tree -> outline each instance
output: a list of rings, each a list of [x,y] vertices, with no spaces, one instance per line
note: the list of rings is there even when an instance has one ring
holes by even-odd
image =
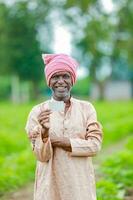
[[[0,27],[1,33],[0,42],[2,49],[0,52],[0,57],[3,62],[4,63],[0,62],[2,66],[1,71],[3,73],[12,75],[13,79],[12,86],[13,86],[12,91],[19,91],[19,82],[28,81],[32,83],[34,90],[33,92],[34,98],[38,96],[38,86],[41,80],[44,78],[43,73],[43,64],[41,56],[42,51],[39,39],[38,38],[38,30],[41,25],[45,23],[45,19],[43,18],[47,15],[46,11],[41,17],[38,12],[43,8],[39,8],[39,5],[34,1],[30,2],[26,1],[21,1],[16,3],[15,3],[8,8],[5,4],[1,4],[0,9],[2,10],[1,15],[1,22]],[[50,48],[48,49],[46,45],[43,45],[43,50],[49,52]],[[18,96],[18,94],[13,92],[15,94],[12,96]],[[50,31],[49,34],[50,36]]]
[[[83,59],[83,65],[89,66],[90,76],[92,82],[97,82],[100,88],[101,92],[101,97],[99,98],[104,98],[103,89],[106,79],[111,78],[111,75],[113,75],[119,63],[123,61],[123,63],[126,67],[130,68],[130,80],[132,81],[133,77],[133,73],[131,69],[133,65],[132,49],[133,43],[132,37],[133,31],[132,27],[133,15],[133,5],[131,0],[121,1],[114,1],[115,8],[112,12],[108,13],[103,9],[103,5],[98,1],[77,1],[73,0],[71,1],[67,0],[64,4],[64,8],[66,9],[65,14],[67,20],[71,30],[73,37],[73,44],[74,48],[73,52],[76,52],[77,58],[80,59],[80,63]],[[110,68],[110,73],[104,76],[105,72],[104,72],[101,77],[99,72],[102,72],[103,66]]]
[[[131,81],[132,87],[132,98],[133,96],[133,55],[132,57],[133,49],[133,38],[132,40],[133,30],[132,26],[133,18],[133,4],[131,0],[128,0],[124,1],[116,1],[115,3],[117,7],[117,12],[116,10],[115,14],[117,21],[117,23],[115,28],[114,39],[114,47],[112,55],[112,59],[115,64],[120,63],[120,62],[125,63],[125,65],[128,69],[129,73],[127,78]]]
[[[101,92],[99,93],[101,94],[100,99],[104,98],[103,90],[104,84],[109,74],[105,76],[105,75],[100,76],[99,70],[101,72],[103,65],[107,64],[109,68],[109,61],[108,57],[111,55],[112,45],[112,35],[113,27],[110,20],[109,15],[103,12],[102,5],[97,1],[92,1],[86,2],[88,1],[77,2],[73,1],[72,5],[69,0],[68,3],[69,10],[66,11],[66,16],[68,20],[71,24],[72,29],[71,27],[73,38],[73,44],[74,48],[73,52],[76,52],[78,60],[80,57],[80,63],[85,66],[89,68],[89,74],[90,78],[88,79],[88,83],[91,78],[91,82],[95,82],[98,83]]]
[[[0,3],[0,74],[6,74],[7,70],[9,70],[9,67],[8,62],[9,62],[7,54],[8,50],[8,24],[7,26],[8,22],[8,18],[9,10],[4,3]]]
[[[11,7],[9,15],[9,21],[10,25],[8,29],[8,35],[10,39],[10,42],[8,50],[10,52],[9,55],[9,63],[11,71],[12,74],[18,76],[20,80],[28,80],[32,81],[34,88],[35,95],[37,96],[38,83],[39,83],[42,78],[42,65],[40,57],[40,47],[39,43],[36,38],[37,33],[36,26],[36,21],[34,15],[28,9],[28,3],[26,2],[18,2],[20,3],[16,3],[15,7],[13,6]]]

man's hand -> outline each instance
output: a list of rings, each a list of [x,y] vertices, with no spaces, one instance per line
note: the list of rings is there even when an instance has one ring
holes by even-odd
[[[49,119],[50,121],[50,115],[52,112],[51,111],[47,109],[47,110],[44,111],[40,113],[39,117],[38,115],[38,120],[40,124],[42,127],[42,139],[48,137],[48,133],[50,126]]]
[[[38,119],[39,123],[41,124],[43,128],[49,129],[50,128],[49,125],[49,121],[50,115],[52,112],[52,111],[48,109],[44,111],[43,111],[39,114]]]
[[[66,137],[58,137],[54,136],[54,138],[52,135],[51,142],[53,147],[58,147],[64,149],[66,151],[67,151],[71,152],[72,150],[71,146],[70,139]]]

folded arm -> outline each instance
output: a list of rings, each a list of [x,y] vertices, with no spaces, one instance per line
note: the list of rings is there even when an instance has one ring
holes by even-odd
[[[92,111],[90,115],[88,116],[86,128],[86,134],[84,139],[78,138],[72,138],[70,139],[72,151],[71,156],[86,156],[90,157],[94,156],[99,152],[101,148],[102,138],[102,127],[98,121],[97,122],[97,117],[96,112],[94,108],[95,107],[91,107]]]
[[[101,149],[102,137],[102,132],[100,126],[98,122],[95,122],[89,125],[88,126],[87,130],[86,137],[85,139],[76,138],[72,138],[70,139],[72,150],[72,151],[71,155],[74,156],[91,156],[91,157],[96,155],[100,150]]]

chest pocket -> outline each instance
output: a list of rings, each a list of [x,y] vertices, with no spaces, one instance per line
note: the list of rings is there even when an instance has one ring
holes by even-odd
[[[69,130],[69,136],[72,138],[78,138],[85,139],[86,131],[86,121],[85,117],[80,111],[79,109],[79,112],[76,112],[76,115],[73,113],[69,122],[70,122],[69,125],[68,132]]]

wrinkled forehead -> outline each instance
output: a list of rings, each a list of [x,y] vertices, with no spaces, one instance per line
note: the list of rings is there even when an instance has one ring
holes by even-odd
[[[57,75],[65,75],[66,74],[71,76],[71,73],[67,71],[60,71],[55,73],[51,76],[53,77]]]

